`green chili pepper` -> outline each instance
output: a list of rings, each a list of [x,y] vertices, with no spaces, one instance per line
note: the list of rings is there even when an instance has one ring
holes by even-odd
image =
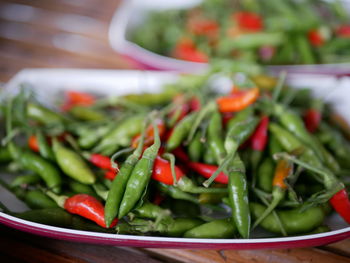
[[[3,147],[5,148],[1,147],[0,148],[0,163],[6,163],[11,161],[12,159],[11,155],[8,149],[9,148]]]
[[[320,207],[312,207],[305,211],[301,212],[299,208],[287,210],[276,211],[288,235],[294,234],[298,234],[307,232],[311,231],[322,224],[325,217],[324,210]],[[270,213],[260,224],[263,228],[271,232],[281,234],[281,230],[274,216]],[[259,218],[265,211],[266,207],[260,204],[256,203],[250,203],[250,208],[253,218]]]
[[[237,122],[237,121],[231,123],[231,127],[226,136],[224,144],[227,155],[220,166],[212,176],[202,184],[206,187],[210,185],[215,179],[219,174],[221,172],[225,169],[235,156],[238,148],[243,142],[249,138],[249,137],[254,131],[259,121],[257,117],[252,117],[245,113],[238,117],[240,120],[242,115],[246,117],[247,115],[248,119],[241,121]]]
[[[51,148],[48,143],[46,138],[42,132],[38,130],[36,133],[36,137],[38,141],[39,151],[42,157],[43,157],[46,159],[53,161],[55,160],[55,157]]]
[[[219,112],[220,111],[215,111],[210,119],[209,125],[208,128],[208,143],[211,150],[215,157],[216,162],[217,164],[221,164],[226,155],[226,151],[224,145],[222,134],[223,129],[222,124],[221,116]]]
[[[105,206],[105,220],[108,228],[112,222],[119,212],[119,208],[124,195],[125,189],[132,171],[134,167],[140,158],[141,157],[144,143],[145,129],[143,129],[142,135],[139,143],[136,150],[127,158],[121,167],[117,175],[114,179],[110,188],[107,198]]]
[[[20,186],[32,184],[36,184],[36,183],[40,182],[41,178],[38,174],[27,174],[29,175],[17,176],[11,183],[10,185],[12,189],[13,188]]]
[[[157,186],[160,191],[166,194],[175,199],[184,200],[186,200],[197,204],[198,202],[198,201],[194,196],[179,189],[171,185],[167,185],[162,183],[158,183]]]
[[[225,218],[227,219],[221,219],[210,221],[212,222],[205,223],[191,229],[184,233],[183,237],[188,238],[232,238],[237,230],[236,226],[234,224],[230,218]]]
[[[84,184],[93,184],[97,178],[95,176],[83,159],[82,157],[72,150],[63,146],[55,137],[53,140],[53,151],[55,155],[58,164],[65,174],[78,181]]]
[[[151,93],[133,94],[124,96],[123,98],[128,101],[138,104],[148,106],[163,104],[168,102],[179,92],[174,89],[168,89],[163,92],[159,93]]]
[[[155,135],[154,138],[154,144],[146,149],[143,154],[140,160],[136,164],[130,175],[119,209],[118,218],[121,218],[131,211],[136,204],[140,199],[148,184],[151,177],[154,161],[158,153],[161,143],[158,128],[154,121],[153,126]]]
[[[199,219],[193,218],[175,218],[172,223],[168,224],[161,224],[158,226],[157,231],[158,232],[162,235],[173,237],[180,237],[187,231],[194,228],[203,223],[203,221]]]
[[[180,146],[181,144],[185,139],[190,131],[194,121],[197,115],[197,112],[193,112],[188,115],[184,118],[175,126],[173,131],[170,137],[167,142],[166,147],[167,151],[171,152],[173,150]]]
[[[322,153],[321,145],[317,143],[313,137],[307,130],[303,122],[303,121],[298,115],[291,111],[287,109],[283,106],[279,104],[276,104],[275,107],[274,111],[282,125],[290,132],[294,134],[300,140],[311,148],[320,159],[321,161],[325,161],[324,160]]]
[[[30,208],[34,209],[53,208],[58,207],[58,205],[49,197],[46,194],[39,190],[31,190],[27,192],[24,197],[24,201]]]
[[[234,223],[237,227],[238,231],[243,238],[249,238],[251,218],[250,217],[248,195],[248,187],[245,174],[245,167],[238,154],[234,159],[230,164],[227,169],[226,173],[229,177],[229,181],[228,185],[230,205],[232,209],[232,219]]]
[[[74,117],[80,120],[87,121],[98,121],[103,120],[106,118],[104,113],[101,112],[91,108],[92,107],[77,106],[75,106],[69,110],[69,113]]]
[[[49,162],[44,159],[40,156],[32,152],[27,151],[23,151],[19,149],[11,142],[8,146],[10,151],[13,158],[18,161],[22,168],[27,169],[39,175],[50,189],[56,193],[59,193],[62,182],[59,171]]]
[[[273,156],[275,154],[283,151],[283,149],[281,145],[274,135],[272,134],[269,139],[269,150],[270,156]]]
[[[216,204],[221,202],[222,198],[226,197],[228,195],[225,193],[201,193],[198,198],[199,203],[202,204]]]
[[[128,118],[124,120],[108,133],[93,150],[93,152],[98,152],[104,155],[110,155],[114,152],[120,147],[126,147],[130,145],[132,137],[140,133],[143,123],[145,115],[141,114],[142,115],[136,115],[132,117]]]
[[[215,156],[210,146],[209,148],[207,144],[205,149],[203,158],[204,162],[204,163],[208,164],[212,164],[214,165],[216,163]]]
[[[279,141],[282,146],[286,151],[291,152],[298,149],[302,149],[303,151],[300,157],[300,160],[306,163],[311,166],[324,171],[322,175],[321,174],[313,173],[315,179],[322,182],[325,185],[326,189],[333,189],[334,185],[338,185],[339,181],[334,175],[334,174],[325,167],[315,155],[313,151],[307,147],[304,147],[300,141],[289,132],[285,130],[281,127],[276,124],[270,124],[269,129],[276,137]]]
[[[86,129],[84,130],[79,134],[78,143],[79,146],[84,149],[89,149],[95,145],[96,145],[97,142],[111,130],[111,125],[103,125],[105,126],[101,126],[91,129]]]
[[[37,121],[44,124],[61,123],[66,121],[66,119],[61,115],[53,111],[38,104],[31,103],[27,103],[27,111],[28,117]]]
[[[188,146],[188,153],[191,161],[197,162],[201,159],[203,152],[204,145],[203,144],[201,141],[201,133],[199,132],[197,132],[193,139]]]
[[[272,159],[270,158],[265,158],[261,164],[258,170],[257,186],[264,191],[270,193],[272,190],[272,182],[274,175],[274,163]]]

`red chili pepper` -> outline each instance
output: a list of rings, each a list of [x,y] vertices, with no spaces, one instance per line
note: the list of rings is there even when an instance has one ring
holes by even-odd
[[[84,92],[72,91],[67,91],[65,94],[66,99],[65,103],[61,106],[61,108],[63,111],[67,111],[71,109],[73,107],[78,105],[81,106],[89,106],[94,104],[96,100],[96,98],[92,95]]]
[[[309,132],[314,133],[317,129],[318,128],[321,121],[322,115],[320,111],[316,109],[312,109],[312,108],[307,110],[304,116],[304,122],[306,127]]]
[[[154,132],[153,125],[149,125],[146,130],[146,133],[144,142],[144,146],[150,146],[154,141]],[[162,139],[164,136],[166,132],[166,126],[163,120],[164,119],[156,119],[155,121],[157,125],[159,133],[160,138]],[[141,135],[140,134],[133,137],[132,142],[132,146],[133,148],[137,148]]]
[[[210,178],[216,171],[218,168],[217,166],[213,165],[206,164],[195,162],[189,162],[188,165],[190,168],[202,176],[206,178]],[[217,177],[216,177],[214,181],[220,183],[224,184],[228,184],[228,176],[222,172],[221,171]]]
[[[233,18],[236,22],[239,28],[247,31],[254,32],[258,32],[263,30],[263,20],[261,16],[255,13],[250,12],[246,12],[242,11],[243,12],[238,12],[234,14],[233,13]]]
[[[159,156],[157,156],[154,162],[152,175],[152,179],[157,181],[168,185],[172,185],[174,184],[174,180],[171,169],[171,165],[170,162],[164,159]],[[175,172],[177,181],[178,180],[184,175],[180,168],[179,169],[176,165],[175,168]]]
[[[182,162],[186,163],[190,161],[189,157],[181,146],[177,148],[172,151],[172,152],[176,157],[177,158]]]
[[[268,133],[269,117],[267,116],[263,116],[255,131],[251,137],[250,140],[252,149],[258,151],[264,151],[265,148],[268,140]]]
[[[194,34],[195,35],[202,36],[206,36],[210,38],[216,38],[218,34],[219,26],[217,22],[213,20],[202,18],[196,19],[190,19],[187,24],[188,31]]]
[[[253,89],[245,90],[241,90],[237,91],[234,93],[226,96],[220,97],[217,99],[217,103],[219,107],[220,112],[224,113],[225,112],[235,112],[240,111],[244,109],[255,102],[259,96],[259,89],[257,88],[251,88]]]
[[[308,32],[308,39],[311,44],[315,47],[317,47],[322,46],[325,42],[325,40],[321,33],[320,33],[318,29],[314,29]]]
[[[190,107],[189,107],[191,111],[199,111],[201,108],[201,103],[199,99],[197,98],[199,97],[194,97],[190,100],[189,105],[190,103]]]
[[[204,53],[202,51],[198,50],[192,40],[188,39],[180,39],[180,40],[175,47],[173,54],[174,57],[179,59],[191,61],[196,62],[200,62],[204,63],[208,62],[208,56]]]
[[[39,147],[38,143],[37,138],[35,135],[31,135],[28,139],[28,145],[31,150],[35,152],[39,152]]]
[[[350,25],[342,25],[338,27],[336,31],[336,35],[340,37],[349,38],[350,38]]]
[[[117,175],[117,171],[113,170],[107,170],[106,172],[105,170],[104,177],[104,178],[109,180],[111,181],[115,180],[114,179]]]
[[[64,209],[70,213],[79,215],[83,217],[91,220],[95,222],[102,227],[106,228],[104,216],[104,207],[102,203],[95,198],[89,195],[85,194],[78,194],[71,197],[67,198],[64,204]],[[116,218],[112,223],[110,227],[114,227],[118,221]]]
[[[104,169],[110,170],[113,171],[114,169],[111,164],[111,161],[109,157],[99,154],[91,154],[89,160],[91,163],[97,167]]]
[[[343,219],[349,224],[350,224],[350,202],[346,189],[342,189],[333,196],[330,200],[330,202],[332,206]]]

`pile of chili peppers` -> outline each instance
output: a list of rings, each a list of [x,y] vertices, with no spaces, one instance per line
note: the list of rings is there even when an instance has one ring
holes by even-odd
[[[277,0],[242,0],[233,2],[228,0],[205,0],[199,5],[188,9],[174,10],[166,10],[150,13],[147,19],[133,31],[131,40],[142,47],[153,52],[183,60],[206,63],[215,59],[230,58],[236,60],[253,62],[270,65],[336,63],[348,62],[350,58],[349,48],[350,44],[350,33],[349,15],[340,1],[304,0],[300,1],[290,0],[281,1]]]
[[[254,227],[260,227],[278,236],[288,236],[329,231],[324,220],[333,210],[350,224],[350,204],[346,181],[350,167],[350,145],[344,125],[332,114],[331,106],[311,97],[308,89],[293,89],[285,85],[282,76],[279,80],[267,76],[249,77],[234,86],[228,93],[220,94],[210,86],[211,73],[197,77],[197,87],[190,89],[194,79],[188,76],[157,94],[135,94],[122,97],[106,97],[72,91],[64,94],[62,103],[57,111],[40,104],[27,89],[5,99],[2,107],[3,125],[0,153],[1,169],[14,174],[11,182],[0,180],[3,185],[29,206],[32,210],[22,213],[14,213],[2,206],[2,210],[17,217],[46,224],[71,228],[122,234],[151,235],[197,238],[250,238]],[[261,78],[273,79],[269,85],[259,85]]]

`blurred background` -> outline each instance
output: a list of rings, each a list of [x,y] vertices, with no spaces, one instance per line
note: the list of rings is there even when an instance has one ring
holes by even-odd
[[[0,0],[0,82],[8,81],[16,73],[23,68],[44,67],[105,68],[127,68],[131,67],[130,63],[124,60],[113,51],[108,42],[108,27],[113,14],[121,1],[115,0]]]

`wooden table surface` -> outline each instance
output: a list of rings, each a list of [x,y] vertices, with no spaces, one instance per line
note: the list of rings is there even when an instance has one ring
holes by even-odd
[[[0,5],[0,82],[6,82],[21,69],[38,67],[61,68],[65,67],[76,68],[98,68],[115,69],[132,68],[133,65],[114,52],[109,46],[107,36],[109,23],[114,12],[118,8],[119,0],[1,0]],[[141,249],[103,246],[75,243],[36,236],[0,226],[0,262],[145,262],[249,262],[350,262],[350,240],[344,241],[318,248],[286,249],[282,250],[236,251],[161,249]]]

